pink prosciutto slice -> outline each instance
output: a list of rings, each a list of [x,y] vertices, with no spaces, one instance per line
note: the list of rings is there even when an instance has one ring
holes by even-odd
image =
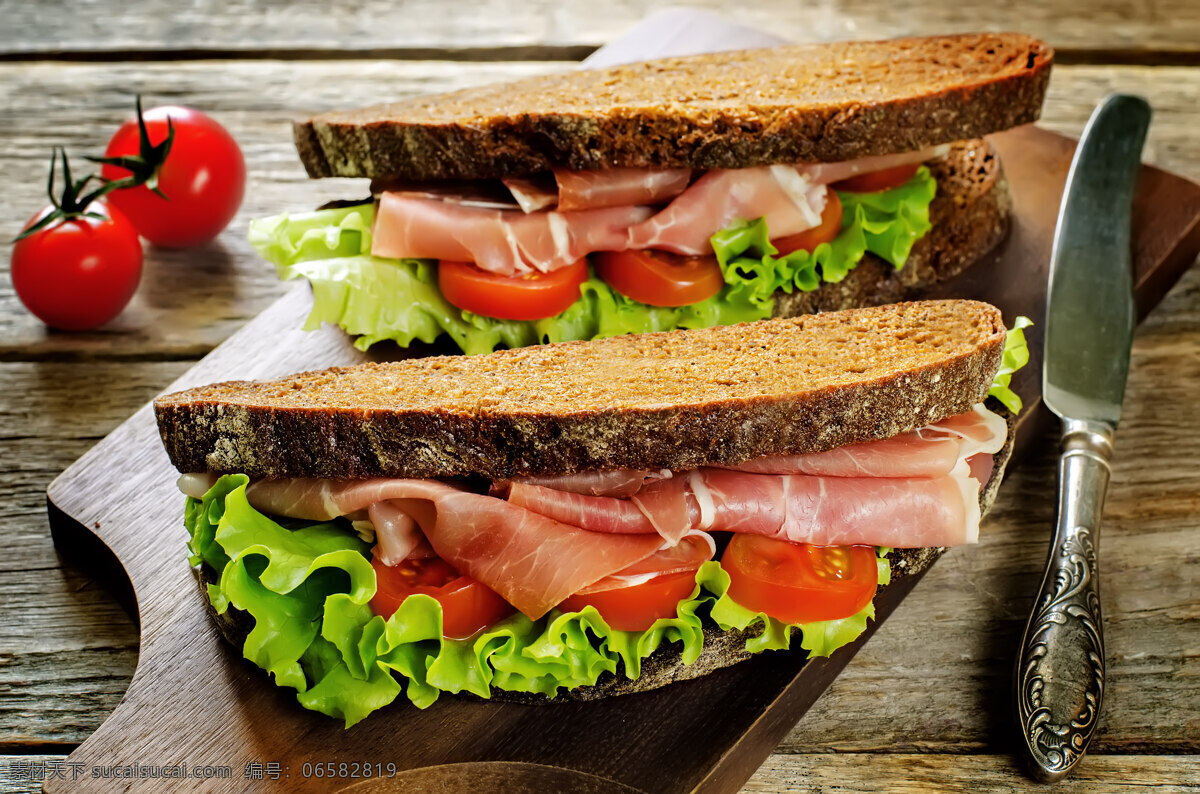
[[[545,487],[559,491],[596,496],[607,496],[628,497],[638,492],[646,482],[672,476],[671,471],[666,469],[650,470],[612,469],[611,470],[589,471],[566,475],[535,477],[528,477],[496,484],[498,488],[503,491],[511,485],[518,483]]]
[[[765,456],[727,467],[746,472],[773,474],[802,474],[850,477],[935,477],[949,474],[960,460],[969,460],[978,455],[993,455],[1001,449],[1007,437],[1007,425],[1004,419],[979,404],[971,411],[893,438],[845,446],[819,453]],[[979,482],[986,482],[986,474]],[[980,473],[985,468],[979,463]]]
[[[815,183],[792,166],[775,165],[733,170],[708,171],[659,213],[629,230],[629,247],[634,249],[655,248],[688,255],[706,255],[711,253],[709,237],[739,219],[750,220],[764,217],[773,237],[790,236],[817,226],[826,200],[826,186]]]
[[[556,206],[561,211],[572,211],[628,205],[643,205],[663,203],[684,191],[688,186],[692,173],[690,169],[670,169],[656,170],[632,168],[614,168],[601,170],[581,171],[554,170],[552,177],[516,178],[505,179],[504,183],[524,211],[531,212]]]
[[[606,496],[596,496],[562,491],[518,481],[511,483],[507,497],[509,502],[561,522],[590,531],[614,534],[654,534],[656,530],[654,526],[634,503],[628,500]]]
[[[659,576],[695,571],[705,562],[714,558],[716,547],[711,536],[703,532],[693,532],[682,538],[679,543],[666,547],[638,562],[581,590],[580,595],[633,586],[644,583]]]
[[[425,538],[416,522],[409,513],[391,501],[376,501],[367,508],[369,520],[376,534],[376,545],[373,553],[387,565],[395,566],[411,556],[425,543]]]
[[[606,250],[621,250],[628,247],[628,228],[652,216],[653,210],[640,206],[625,206],[569,212],[527,212],[470,206],[412,193],[385,192],[380,197],[373,233],[372,254],[389,258],[426,258],[472,262],[482,269],[504,275],[554,271],[570,265],[592,252]]]
[[[840,181],[857,175],[922,163],[945,156],[951,147],[948,143],[937,146],[915,151],[867,157],[844,162],[807,164],[797,166],[797,170],[818,184],[827,184]]]
[[[652,170],[632,168],[615,168],[606,170],[584,171],[555,170],[554,174],[558,189],[558,208],[562,211],[569,211],[627,205],[644,205],[661,203],[680,194],[688,187],[692,172],[688,169],[674,169]]]
[[[758,534],[799,543],[822,545],[871,545],[909,548],[958,545],[977,541],[979,520],[978,483],[970,478],[965,462],[955,474],[936,478],[825,477],[806,475],[768,475],[718,469],[700,469],[696,477],[661,481],[648,486],[662,496],[669,493],[688,507],[686,529]],[[700,507],[703,502],[709,503],[707,512]]]
[[[658,535],[622,535],[591,532],[559,522],[494,497],[473,493],[433,480],[378,479],[358,481],[299,479],[283,481],[257,481],[246,493],[257,510],[298,518],[321,520],[360,511],[384,500],[411,516],[438,555],[459,570],[489,586],[532,620],[541,616],[570,595],[655,553],[662,544]]]

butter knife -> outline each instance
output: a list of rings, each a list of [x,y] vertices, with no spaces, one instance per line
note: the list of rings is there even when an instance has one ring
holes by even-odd
[[[1082,757],[1094,732],[1103,700],[1105,660],[1097,570],[1098,533],[1129,364],[1135,310],[1133,298],[1130,219],[1134,188],[1151,113],[1146,100],[1129,94],[1112,94],[1097,107],[1086,126],[1071,165],[1052,248],[1046,312],[1043,400],[1062,421],[1063,431],[1058,469],[1058,504],[1056,528],[1041,587],[1021,641],[1014,678],[1014,694],[1023,755],[1033,777],[1046,782],[1062,779]]]

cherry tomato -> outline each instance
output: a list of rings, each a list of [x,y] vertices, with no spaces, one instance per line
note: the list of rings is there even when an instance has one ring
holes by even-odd
[[[26,308],[46,324],[55,328],[74,331],[95,328],[115,318],[130,301],[139,283],[142,271],[143,251],[135,228],[119,211],[101,201],[92,201],[85,211],[101,217],[82,216],[56,220],[16,242],[12,253],[11,274],[14,289]],[[29,228],[56,208],[49,205],[29,220],[25,228]]]
[[[596,273],[614,289],[632,300],[655,306],[672,307],[693,304],[707,299],[717,294],[724,284],[723,274],[714,256],[686,256],[649,249],[636,251],[602,252],[595,256]]]
[[[828,189],[826,204],[821,216],[820,224],[808,230],[772,241],[781,256],[803,249],[811,253],[820,243],[831,242],[840,232],[842,224],[842,203],[834,191]]]
[[[565,310],[580,298],[580,287],[588,278],[587,261],[581,259],[573,264],[547,273],[534,272],[526,275],[506,276],[485,271],[470,263],[445,261],[440,261],[438,267],[438,285],[445,298],[454,306],[483,316],[509,320],[532,320],[556,316]]]
[[[800,623],[844,618],[857,613],[871,601],[876,590],[878,574],[875,551],[872,546],[819,546],[799,544],[753,534],[735,534],[726,549],[720,563],[730,577],[729,596],[740,605],[789,623]]]
[[[568,612],[578,611],[589,605],[595,607],[611,628],[626,631],[641,631],[649,628],[658,618],[675,617],[679,602],[691,595],[695,586],[695,571],[689,571],[658,576],[642,584],[570,596],[558,608]]]
[[[377,581],[376,593],[371,600],[372,611],[386,618],[390,617],[408,596],[416,594],[430,595],[440,603],[443,614],[443,633],[447,638],[460,639],[470,637],[481,629],[497,622],[516,610],[494,591],[472,578],[461,575],[446,561],[435,557],[422,559],[407,559],[396,566],[388,566],[376,557],[372,561]]]
[[[848,192],[875,192],[897,187],[904,184],[916,174],[920,164],[911,164],[860,174],[830,185],[833,189]]]
[[[145,185],[113,191],[107,199],[126,214],[141,235],[154,244],[171,248],[196,246],[213,239],[228,225],[241,205],[245,188],[246,171],[243,155],[235,140],[223,126],[200,111],[180,106],[163,106],[147,110],[143,116],[151,145],[161,144],[168,137],[168,118],[174,130],[173,142],[157,173],[157,186],[165,198],[154,193]],[[105,153],[105,158],[135,156],[142,153],[137,119],[129,119],[112,136]],[[106,162],[100,172],[106,180],[118,180],[131,176],[128,169]]]

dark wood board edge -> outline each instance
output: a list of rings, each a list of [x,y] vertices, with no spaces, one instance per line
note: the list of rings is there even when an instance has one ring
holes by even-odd
[[[775,749],[799,719],[790,715],[803,715],[818,699],[883,622],[890,616],[937,560],[934,556],[914,574],[902,577],[876,598],[876,619],[870,622],[865,632],[853,643],[840,649],[830,657],[811,659],[804,663],[805,678],[796,674],[775,700],[732,747],[726,751],[693,790],[699,792],[737,792]]]
[[[1170,194],[1171,211],[1148,216],[1138,229],[1153,229],[1154,234],[1135,236],[1138,302],[1144,315],[1193,261],[1200,236],[1200,189],[1190,181],[1147,167],[1139,184],[1139,202]],[[764,705],[762,712],[739,739],[731,743],[711,767],[688,781],[678,780],[680,790],[695,788],[718,791],[737,786],[751,774],[854,653],[851,649],[819,664],[797,667],[794,660],[776,696]],[[212,380],[236,377],[267,377],[301,369],[341,362],[356,355],[342,335],[332,329],[308,335],[296,330],[308,299],[305,290],[297,290],[282,298],[242,331],[253,339],[253,327],[262,322],[264,328],[281,321],[292,324],[282,330],[274,328],[281,341],[273,346],[278,360],[243,362],[246,371],[230,371],[227,359],[214,371],[214,363],[223,361],[215,352],[173,384],[172,389]],[[129,560],[141,565],[148,548],[167,542],[175,552],[182,548],[180,537],[154,538],[148,543],[122,549],[105,541],[112,541],[108,524],[96,530],[89,519],[96,512],[69,489],[69,475],[95,463],[112,448],[119,448],[131,438],[130,422],[151,420],[146,407],[64,472],[47,490],[56,542],[77,543],[79,537],[90,535],[100,544],[113,546],[135,591],[149,597],[158,595],[163,582],[128,574]],[[1062,157],[1068,157],[1074,142],[1040,129],[1023,129],[995,136],[1019,202],[1025,179],[1020,171],[1046,171],[1045,165],[1036,163],[1038,154],[1056,159],[1065,179]],[[1032,258],[1046,254],[1030,244],[1028,229],[1022,229],[1020,217],[1012,233],[992,259],[996,262],[1019,255]],[[112,723],[145,682],[136,677],[114,715],[72,755],[77,758],[99,745]],[[992,279],[986,278],[986,262],[969,271],[966,279],[946,289],[972,297]],[[1035,349],[1035,360],[1018,380],[1017,389],[1027,396],[1036,395],[1037,349],[1040,338],[1035,328],[1029,335]],[[235,689],[243,690],[243,679],[261,687],[266,680],[257,671],[233,670],[228,674],[239,679]],[[143,614],[143,652],[163,638],[155,636],[155,625]],[[1038,201],[1040,207],[1057,206],[1058,196],[1043,189]],[[301,722],[320,734],[331,722],[318,717]],[[236,659],[236,653],[224,649],[216,654],[219,665]],[[883,604],[887,591],[880,595],[880,620],[895,607],[895,603]],[[801,692],[800,680],[822,681],[815,691]],[[740,668],[752,670],[757,659],[714,675],[733,674]],[[433,764],[425,769],[459,768],[454,774],[466,771],[459,765]],[[1022,447],[1032,441],[1035,433],[1021,432]],[[101,558],[85,549],[81,555],[84,561]],[[527,764],[521,768],[536,775],[537,764]],[[1024,307],[1021,311],[1040,319],[1040,313]],[[1027,421],[1039,413],[1031,410],[1022,416]],[[259,702],[251,691],[245,692],[248,700]],[[237,345],[240,333],[225,343]],[[151,454],[166,460],[160,448]],[[212,636],[201,638],[203,644],[211,642]],[[76,523],[70,530],[62,522]],[[1143,185],[1153,192],[1146,197]],[[1169,221],[1174,228],[1162,228]],[[1045,172],[1036,175],[1044,181]]]

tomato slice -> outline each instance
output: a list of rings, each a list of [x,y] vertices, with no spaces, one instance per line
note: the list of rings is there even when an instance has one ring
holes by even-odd
[[[848,192],[875,192],[897,187],[904,184],[915,175],[921,164],[916,163],[856,175],[831,185],[832,189]]]
[[[635,301],[659,307],[676,307],[700,302],[717,294],[724,284],[724,278],[715,256],[686,256],[655,250],[643,250],[597,253],[594,259],[597,274],[616,291]]]
[[[878,571],[875,550],[872,546],[819,546],[799,544],[753,534],[735,534],[726,549],[720,563],[730,577],[729,596],[740,605],[789,623],[799,623],[837,619],[854,615],[870,602],[877,588]]]
[[[441,604],[443,615],[443,635],[452,639],[463,639],[515,612],[514,608],[497,593],[476,580],[459,574],[450,564],[438,557],[420,559],[406,559],[396,566],[388,566],[377,557],[372,560],[377,582],[376,592],[370,603],[373,611],[386,619],[394,613],[409,595],[424,594],[434,598]]]
[[[680,601],[690,596],[695,586],[695,571],[685,571],[658,576],[641,584],[570,596],[558,607],[567,612],[579,611],[588,606],[594,606],[611,628],[626,631],[641,631],[647,629],[659,618],[674,617]]]
[[[821,221],[819,225],[808,230],[772,241],[781,256],[802,249],[811,253],[821,243],[831,242],[841,230],[843,210],[841,200],[833,190],[827,190],[827,201],[821,216]]]
[[[582,259],[568,266],[546,273],[534,272],[529,274],[508,276],[489,272],[465,262],[440,261],[438,267],[438,285],[444,297],[453,305],[461,309],[492,318],[511,320],[533,320],[556,316],[565,310],[580,298],[580,286],[589,278],[586,260]]]

